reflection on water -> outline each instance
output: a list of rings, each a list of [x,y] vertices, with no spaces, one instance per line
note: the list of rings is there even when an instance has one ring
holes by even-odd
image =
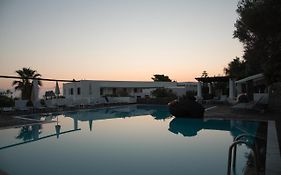
[[[32,116],[35,118],[47,121],[54,121],[53,123],[41,125],[24,126],[20,128],[4,130],[0,133],[2,140],[0,151],[0,168],[10,174],[98,174],[102,175],[113,174],[220,174],[226,174],[226,164],[228,147],[232,142],[234,136],[244,133],[255,135],[256,130],[258,123],[254,122],[219,120],[185,119],[172,117],[167,107],[163,106],[131,105],[131,106],[79,111],[73,112],[66,112],[59,114]],[[48,166],[45,166],[38,162],[38,157],[43,157]],[[37,164],[32,166],[25,161],[27,156],[31,162]],[[242,156],[244,156],[247,150],[243,148]],[[21,168],[15,169],[13,165],[17,165]],[[202,164],[205,164],[205,170],[201,168]],[[243,167],[241,164],[236,167]],[[242,164],[243,160],[238,162]],[[215,157],[216,161],[212,161]],[[55,159],[58,164],[53,161]]]
[[[196,136],[199,131],[203,129],[217,130],[226,131],[230,131],[231,135],[235,137],[243,133],[246,133],[251,135],[255,135],[255,132],[259,124],[255,122],[243,121],[219,120],[193,119],[195,118],[174,118],[169,124],[169,131],[176,134],[180,133],[184,136],[192,137],[190,136]],[[92,130],[93,121],[110,119],[119,118],[135,117],[136,116],[151,115],[156,120],[164,120],[173,116],[169,113],[169,109],[165,106],[157,106],[157,108],[154,106],[142,105],[138,105],[140,106],[134,105],[136,106],[131,106],[124,108],[119,108],[103,109],[92,111],[85,111],[66,113],[65,116],[73,119],[75,128],[79,127],[78,126],[78,121],[89,121],[89,128],[91,132]]]
[[[161,106],[135,105],[131,105],[133,106],[121,107],[109,108],[93,110],[78,111],[72,112],[67,112],[62,116],[71,118],[73,121],[73,130],[78,130],[79,126],[79,121],[83,122],[88,121],[89,130],[92,131],[94,121],[112,119],[133,117],[140,116],[148,115],[152,116],[156,120],[164,120],[172,117],[167,107],[165,106]],[[233,138],[243,133],[246,133],[254,136],[259,123],[254,122],[241,121],[219,120],[212,120],[188,118],[173,118],[169,123],[169,131],[175,134],[181,134],[186,137],[192,137],[197,135],[200,130],[205,129],[214,130],[229,131],[233,137]],[[31,126],[22,126],[16,138],[25,141],[34,140],[38,140],[41,133],[42,125],[40,124],[36,124]],[[55,132],[56,137],[59,138],[61,131],[62,126],[59,123],[59,115],[52,114],[44,116],[33,116],[45,121],[51,121],[56,119]]]
[[[56,117],[57,121],[55,127],[56,134],[57,136],[57,140],[59,138],[61,127],[61,125],[59,125],[58,120],[58,116]]]
[[[195,136],[197,135],[199,131],[203,129],[216,130],[225,131],[229,131],[233,137],[233,138],[243,133],[250,135],[255,135],[256,130],[258,126],[258,123],[254,122],[249,122],[245,121],[241,122],[240,121],[222,120],[213,120],[197,119],[191,118],[187,119],[183,118],[175,118],[170,122],[169,127],[169,131],[170,131],[175,134],[181,133],[184,136],[190,137]]]
[[[140,116],[149,115],[153,116],[155,120],[164,120],[171,117],[171,115],[169,112],[168,108],[165,106],[157,106],[157,108],[154,107],[156,106],[140,105],[131,105],[133,106],[121,107],[109,108],[105,109],[89,110],[64,113],[65,117],[69,117],[73,119],[74,124],[74,128],[78,128],[78,121],[88,121],[89,123],[89,129],[91,132],[93,128],[93,122],[99,120],[105,120],[109,119],[126,118]]]
[[[159,106],[158,105],[156,109],[155,106],[137,105],[122,107],[108,108],[93,110],[78,111],[72,112],[68,112],[64,113],[64,117],[72,118],[73,122],[73,130],[79,130],[79,121],[88,121],[89,125],[89,130],[92,131],[93,127],[93,122],[97,120],[102,120],[120,118],[136,117],[137,116],[149,115],[153,116],[157,120],[163,120],[167,118],[171,117],[168,108],[164,106]],[[19,133],[15,138],[25,142],[28,141],[35,141],[43,138],[43,137],[39,137],[42,132],[42,124],[36,124],[34,125],[29,125],[21,127]],[[55,130],[55,134],[49,134],[53,136],[55,135],[58,139],[60,135],[62,126],[59,123],[59,115],[53,114],[45,114],[43,115],[36,115],[32,116],[33,118],[40,119],[44,121],[51,121],[56,120]],[[0,149],[8,148],[12,146],[12,145],[17,146],[21,144],[14,144],[3,146],[5,147],[0,147]]]
[[[18,136],[15,137],[18,139],[20,139],[24,141],[32,140],[36,140],[40,137],[39,136],[41,133],[40,129],[42,129],[42,125],[41,124],[37,124],[35,125],[30,126],[28,125],[29,126],[24,126],[21,128],[19,133]]]

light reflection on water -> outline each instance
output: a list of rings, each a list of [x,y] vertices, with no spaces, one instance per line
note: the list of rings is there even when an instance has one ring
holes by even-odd
[[[52,120],[57,122],[41,125],[26,126],[19,128],[0,130],[0,169],[12,175],[23,174],[98,174],[104,175],[107,174],[226,174],[228,149],[234,137],[244,132],[252,134],[255,134],[258,123],[254,122],[247,122],[222,120],[179,119],[171,116],[167,108],[163,106],[155,106],[133,105],[131,106],[74,112],[66,112],[62,114],[43,116],[33,116],[45,120]],[[246,147],[242,146],[238,150],[237,172],[241,172],[246,162],[245,154],[249,151]]]

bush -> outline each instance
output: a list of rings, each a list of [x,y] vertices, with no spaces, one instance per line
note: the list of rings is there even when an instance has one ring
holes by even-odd
[[[181,97],[180,100],[183,100],[188,99],[192,101],[195,101],[196,100],[195,95],[196,97],[196,91],[186,91],[186,94]]]
[[[42,100],[41,98],[40,103],[42,106],[46,106],[45,100],[43,98]]]
[[[13,107],[14,105],[14,100],[12,98],[2,95],[0,95],[0,107]]]
[[[33,107],[33,102],[32,101],[28,101],[26,105],[28,107]]]
[[[176,98],[177,97],[175,93],[173,93],[171,89],[162,88],[158,88],[151,92],[152,95],[157,98],[168,97]]]

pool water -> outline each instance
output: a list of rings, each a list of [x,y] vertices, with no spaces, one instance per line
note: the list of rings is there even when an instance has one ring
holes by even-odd
[[[0,130],[0,170],[11,175],[20,175],[24,174],[35,175],[59,175],[66,174],[70,175],[85,174],[110,175],[112,174],[133,175],[154,175],[158,174],[165,175],[169,175],[194,174],[198,175],[209,174],[226,174],[227,170],[228,149],[232,142],[234,137],[243,133],[251,134],[255,135],[259,122],[254,122],[222,120],[183,119],[173,118],[165,106],[133,105],[129,106],[73,112],[64,112],[60,114],[50,114],[43,116],[35,115],[31,117],[43,120],[52,120],[56,122],[41,125],[25,126],[18,128]],[[250,150],[244,145],[238,147],[237,157],[236,174],[243,174],[247,161],[247,156]]]

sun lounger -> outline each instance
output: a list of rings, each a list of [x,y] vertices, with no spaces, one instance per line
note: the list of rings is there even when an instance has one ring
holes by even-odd
[[[262,100],[263,97],[260,98],[260,99],[256,101],[252,101],[247,103],[237,103],[236,105],[232,106],[232,109],[242,109],[249,110],[253,110],[257,109],[257,107]]]
[[[15,109],[21,111],[29,111],[29,108],[27,106],[27,100],[15,100]]]
[[[6,113],[11,113],[15,111],[16,110],[12,107],[3,107],[1,110],[1,112]]]

